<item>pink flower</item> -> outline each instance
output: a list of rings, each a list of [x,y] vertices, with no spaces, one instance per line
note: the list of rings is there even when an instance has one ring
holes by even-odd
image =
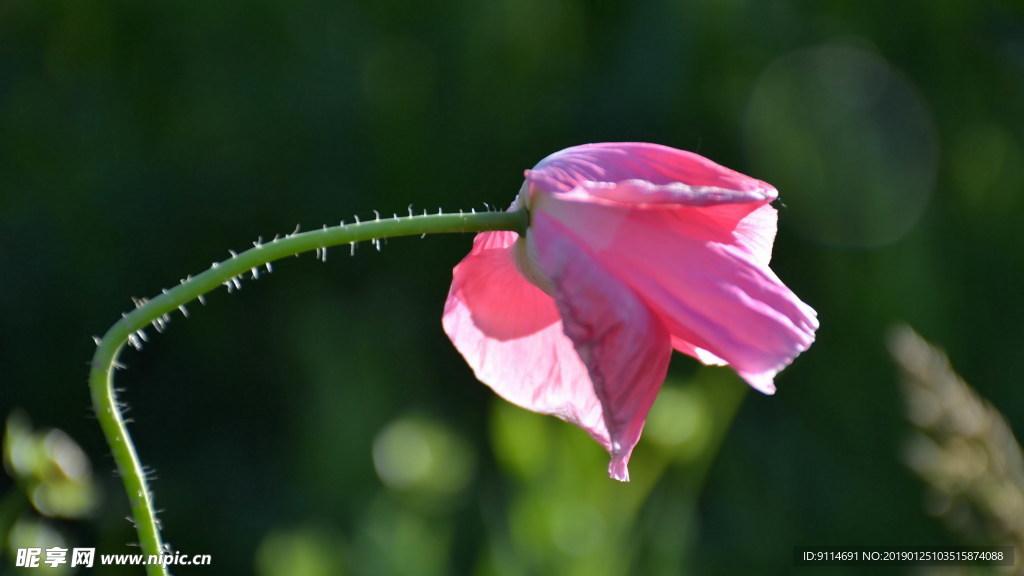
[[[673,348],[708,364],[728,364],[754,388],[772,395],[774,376],[811,345],[818,324],[814,310],[799,300],[768,267],[776,229],[776,211],[769,205],[778,195],[773,186],[723,167],[693,153],[647,143],[602,143],[573,147],[551,155],[525,173],[526,181],[510,210],[526,206],[531,222],[524,238],[511,231],[478,233],[470,254],[456,266],[443,317],[445,331],[481,381],[510,402],[536,412],[550,414],[580,426],[611,453],[610,476],[628,481],[628,460],[666,373]]]

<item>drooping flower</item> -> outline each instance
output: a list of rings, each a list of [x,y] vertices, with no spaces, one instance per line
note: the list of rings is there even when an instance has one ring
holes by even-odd
[[[536,412],[551,414],[582,427],[610,453],[609,475],[628,481],[628,460],[666,373],[673,348],[707,364],[730,365],[746,382],[767,395],[775,392],[773,377],[812,344],[818,324],[814,310],[799,300],[768,267],[776,231],[775,188],[692,153],[648,143],[604,143],[579,146],[556,152],[525,173],[526,181],[510,210],[526,207],[531,221],[524,238],[513,232],[488,232],[477,234],[470,254],[457,265],[443,315],[444,329],[479,379],[510,402]]]

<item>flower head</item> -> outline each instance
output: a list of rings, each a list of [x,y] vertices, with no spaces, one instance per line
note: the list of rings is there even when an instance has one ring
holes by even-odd
[[[442,321],[446,332],[480,380],[510,402],[537,412],[550,414],[580,426],[611,453],[610,476],[628,481],[628,460],[666,373],[673,348],[707,364],[730,365],[748,384],[767,394],[774,393],[773,377],[812,344],[818,324],[814,310],[799,300],[768,267],[776,229],[775,188],[716,164],[696,154],[648,143],[602,143],[573,147],[551,155],[525,173],[526,181],[511,209],[527,207],[531,222],[523,238],[513,232],[478,233],[470,254],[456,266]]]

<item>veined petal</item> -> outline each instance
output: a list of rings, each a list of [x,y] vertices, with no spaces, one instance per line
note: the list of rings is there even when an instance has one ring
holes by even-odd
[[[554,288],[555,301],[561,313],[564,329],[587,369],[603,411],[603,425],[610,440],[606,447],[611,455],[610,476],[623,481],[628,480],[628,460],[639,438],[650,409],[666,375],[671,354],[670,336],[665,327],[647,305],[619,278],[606,269],[603,262],[594,256],[576,236],[576,231],[568,229],[541,210],[533,214],[527,241],[535,245],[538,263]],[[588,430],[597,438],[594,430]]]
[[[720,366],[728,365],[728,362],[703,349],[696,346],[691,343],[676,336],[672,336],[672,347],[676,350],[695,358],[705,365]]]
[[[526,172],[526,182],[514,204],[527,206],[532,220],[524,239],[511,232],[478,234],[472,252],[457,268],[444,313],[444,329],[477,375],[503,397],[530,410],[555,415],[583,427],[611,453],[610,475],[621,480],[628,479],[627,463],[665,375],[673,347],[707,364],[730,364],[750,385],[766,393],[775,392],[773,377],[812,343],[818,325],[815,311],[798,299],[769,269],[778,213],[769,205],[778,195],[773,187],[692,153],[647,143],[603,143],[573,147],[551,155]]]
[[[736,244],[745,248],[749,251],[756,264],[767,268],[771,259],[772,251],[777,228],[777,211],[770,205],[764,204],[735,223],[734,232]],[[723,226],[728,225],[724,222],[720,222]]]
[[[656,312],[680,350],[700,358],[698,349],[728,362],[749,384],[766,393],[774,392],[772,377],[812,343],[818,323],[814,311],[800,300],[765,266],[766,250],[757,247],[762,237],[737,222],[734,230],[723,230],[721,214],[708,216],[705,208],[682,206],[671,209],[654,209],[641,206],[587,202],[569,195],[537,194],[532,198],[535,222],[542,213],[574,232],[580,244],[588,247],[611,275],[622,280]],[[756,218],[766,218],[766,213],[758,213]]]
[[[508,401],[532,411],[556,416],[586,430],[607,449],[611,451],[611,441],[604,424],[602,409],[587,371],[572,343],[563,331],[563,326],[553,299],[519,275],[514,261],[513,244],[518,235],[510,232],[489,232],[476,235],[472,252],[454,269],[454,280],[446,303],[442,321],[446,333],[479,379]]]
[[[702,209],[687,211],[690,221],[699,220],[705,231],[747,248],[759,264],[768,266],[776,232],[777,212],[768,204],[779,196],[776,189],[769,184],[726,168],[696,154],[659,145],[642,143],[605,143],[573,147],[547,157],[526,174],[529,194],[555,194],[567,200],[626,207],[678,209],[689,207]]]
[[[632,203],[676,203],[698,205],[774,199],[778,194],[772,186],[717,164],[697,154],[655,144],[627,142],[588,144],[569,148],[546,157],[534,169],[526,171],[526,178],[532,184],[550,193],[567,193],[583,186],[593,197]]]

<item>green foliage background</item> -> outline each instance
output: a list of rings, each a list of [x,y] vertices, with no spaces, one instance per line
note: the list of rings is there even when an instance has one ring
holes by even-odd
[[[133,540],[126,504],[89,406],[85,364],[99,335],[138,297],[150,296],[258,239],[373,213],[508,206],[520,186],[522,171],[561,147],[596,141],[652,141],[690,150],[777,185],[783,199],[773,269],[819,313],[822,326],[815,346],[779,377],[776,397],[747,393],[727,435],[729,408],[744,386],[725,369],[700,369],[687,357],[674,358],[664,430],[642,439],[630,486],[606,479],[603,451],[569,425],[509,408],[475,380],[439,327],[451,269],[469,248],[470,236],[393,240],[382,249],[331,250],[326,266],[310,256],[280,262],[273,273],[230,296],[218,291],[138,352],[127,351],[119,378],[142,460],[156,471],[155,492],[168,541],[187,554],[212,554],[214,567],[177,570],[183,574],[646,574],[827,573],[792,565],[793,546],[985,543],[950,531],[926,510],[925,488],[901,461],[908,426],[884,335],[891,323],[905,320],[948,351],[959,371],[1021,431],[1020,374],[1024,373],[1024,246],[1019,225],[1024,196],[1024,5],[1014,0],[923,2],[649,0],[590,3],[575,0],[198,2],[4,0],[0,13],[0,416],[21,407],[37,426],[62,428],[90,455],[101,497],[86,521],[55,521],[70,543],[118,554]],[[414,468],[408,475],[388,476],[388,460]]]

